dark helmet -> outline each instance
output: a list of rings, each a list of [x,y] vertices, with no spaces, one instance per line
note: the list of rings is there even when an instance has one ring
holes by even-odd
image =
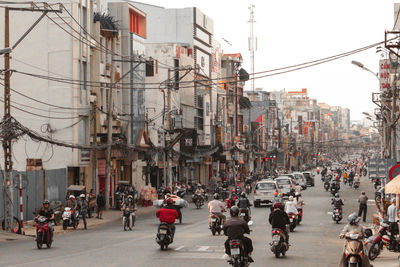
[[[277,202],[275,202],[273,206],[275,208],[281,208],[281,203]]]
[[[45,200],[41,203],[44,205],[46,204],[50,204],[49,200]]]
[[[219,199],[219,195],[220,194],[216,193],[213,195],[214,199]]]
[[[230,213],[231,217],[237,217],[239,214],[239,208],[236,206],[232,206],[230,210]]]
[[[241,197],[246,198],[246,194],[247,193],[243,192],[241,193]]]

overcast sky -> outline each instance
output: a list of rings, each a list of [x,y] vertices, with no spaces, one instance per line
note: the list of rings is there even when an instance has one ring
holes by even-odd
[[[244,58],[244,68],[250,72],[250,58],[248,50],[249,22],[249,14],[248,5],[255,4],[255,34],[258,38],[258,49],[256,53],[255,68],[256,72],[290,65],[341,53],[384,40],[384,29],[392,30],[394,22],[394,1],[388,0],[338,0],[334,1],[314,0],[295,0],[291,1],[277,0],[158,0],[143,0],[142,2],[172,8],[179,8],[196,6],[214,20],[215,37],[222,43],[225,52],[240,52]],[[371,93],[379,91],[379,81],[371,74],[350,64],[353,59],[361,62],[375,72],[377,72],[380,55],[374,48],[370,50],[332,62],[287,74],[270,77],[256,80],[256,86],[268,91],[281,89],[296,90],[303,88],[308,88],[310,97],[326,103],[351,108],[351,120],[363,118],[361,112],[373,110],[375,106],[371,101]],[[223,43],[222,38],[228,40],[233,46]]]

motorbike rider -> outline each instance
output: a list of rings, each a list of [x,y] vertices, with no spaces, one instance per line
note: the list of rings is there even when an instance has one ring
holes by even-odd
[[[237,206],[233,206],[230,211],[231,218],[225,222],[223,226],[224,234],[229,237],[225,242],[225,253],[231,257],[231,254],[229,241],[232,239],[240,239],[243,244],[245,252],[248,256],[248,262],[255,262],[251,257],[252,250],[253,252],[252,240],[243,234],[250,234],[250,230],[248,225],[243,219],[239,218],[239,209]]]
[[[344,204],[338,193],[336,193],[335,196],[335,198],[332,198],[331,205],[335,206],[333,207],[339,209],[340,211],[342,210],[342,206],[344,206]]]
[[[70,195],[67,203],[67,207],[71,208],[71,211],[73,216],[73,220],[76,221],[77,219],[76,214],[75,210],[76,211],[78,207],[78,204],[76,200],[74,195]]]
[[[356,232],[360,235],[360,239],[364,237],[364,227],[358,224],[360,220],[360,219],[355,212],[352,212],[348,217],[348,222],[349,222],[343,229],[340,235],[340,238],[344,238],[346,234],[347,233],[352,232]],[[363,255],[361,259],[363,267],[370,267],[369,259],[368,258],[367,253],[363,253],[362,255]],[[345,260],[345,254],[343,251],[342,256],[339,265],[340,267],[344,267],[347,266]]]
[[[297,205],[296,201],[293,196],[290,196],[288,200],[287,202],[286,200],[285,207],[285,212],[288,214],[293,213],[297,215],[298,214]]]
[[[220,219],[220,224],[223,225],[226,220],[226,216],[222,214],[225,212],[225,205],[223,202],[219,201],[219,196],[216,192],[213,196],[214,200],[210,201],[208,204],[208,208],[210,213],[209,218],[209,226],[211,229],[211,216],[212,214],[216,216]]]
[[[130,213],[130,218],[129,218],[132,223],[133,226],[135,226],[135,218],[133,216],[133,212],[137,210],[136,209],[133,196],[132,195],[128,195],[128,196],[124,202],[122,204],[121,211],[126,211],[124,210],[129,209]]]
[[[348,176],[348,180],[349,184],[352,184],[354,180],[355,175],[353,170],[351,170]]]
[[[287,229],[287,225],[291,224],[290,223],[289,217],[287,213],[286,212],[282,210],[282,206],[279,202],[275,202],[273,206],[273,210],[270,214],[269,219],[269,223],[271,224],[272,228],[276,228],[280,229],[285,236],[285,241],[288,245],[289,243],[289,235]]]
[[[197,188],[195,192],[195,196],[196,194],[199,198],[200,196],[201,203],[204,203],[204,195],[205,193],[203,189],[201,184],[198,184]]]
[[[235,189],[233,189],[230,196],[230,203],[231,207],[235,205],[236,201],[238,198],[238,196]]]
[[[175,232],[175,220],[180,217],[179,216],[179,215],[173,204],[174,204],[173,200],[170,198],[168,198],[164,200],[164,206],[157,211],[156,213],[156,217],[160,219],[158,220],[163,223],[167,223],[169,225],[171,237],[171,242],[172,244]]]
[[[247,197],[245,192],[242,192],[240,195],[239,200],[238,198],[237,205],[240,210],[242,210],[243,208],[245,215],[246,222],[249,216],[250,206],[251,206],[250,202]]]
[[[43,206],[39,212],[37,218],[40,216],[43,216],[47,218],[48,222],[48,227],[50,231],[50,237],[52,241],[53,235],[53,222],[55,218],[54,213],[50,208],[50,203],[48,200],[44,200],[42,204]]]
[[[295,197],[297,209],[300,210],[298,209],[303,209],[304,204],[305,204],[302,198],[302,197],[301,193],[297,192],[296,193]]]

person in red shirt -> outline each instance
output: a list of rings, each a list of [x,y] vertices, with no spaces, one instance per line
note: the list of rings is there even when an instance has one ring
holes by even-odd
[[[164,202],[164,207],[160,208],[157,212],[156,215],[162,223],[166,223],[169,225],[171,233],[171,242],[172,244],[173,240],[175,232],[175,221],[179,216],[179,215],[173,204],[174,204],[173,200],[171,198],[167,198]]]

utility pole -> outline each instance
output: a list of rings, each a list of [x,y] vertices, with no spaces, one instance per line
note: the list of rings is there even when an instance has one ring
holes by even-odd
[[[106,162],[106,169],[105,190],[106,208],[109,208],[110,204],[110,195],[111,189],[110,185],[111,171],[111,163],[112,141],[112,136],[113,128],[112,130],[113,112],[113,91],[115,75],[114,68],[114,38],[111,38],[111,49],[112,57],[111,62],[110,79],[109,100],[107,117],[108,115],[107,139]]]
[[[35,4],[36,8],[24,8],[20,7],[16,8],[10,7],[5,7],[4,39],[5,49],[7,49],[4,55],[4,111],[3,121],[10,120],[11,118],[11,102],[10,104],[11,94],[10,89],[11,85],[10,54],[22,41],[36,26],[47,14],[49,12],[56,12],[61,13],[61,10],[54,10],[40,9]],[[13,165],[12,158],[12,139],[4,139],[2,143],[4,154],[4,168],[5,174],[4,181],[4,198],[5,230],[10,231],[13,224],[13,191],[12,166]],[[17,11],[42,12],[42,14],[28,29],[15,43],[11,48],[10,45],[10,11]]]
[[[93,104],[93,112],[92,110],[93,118],[93,146],[94,146],[92,150],[92,188],[97,196],[97,148],[96,150],[97,142],[97,99],[96,99]]]
[[[167,123],[166,124],[166,128],[162,130],[164,130],[164,150],[165,148],[164,157],[164,173],[166,174],[165,179],[165,185],[172,186],[171,165],[170,157],[169,156],[169,152],[167,149],[167,143],[171,140],[169,132],[171,129],[171,84],[170,80],[171,76],[170,71],[171,73],[171,69],[168,69],[167,84],[167,99],[166,116],[165,118]],[[167,138],[168,135],[168,140]]]
[[[250,13],[250,18],[248,22],[249,22],[250,26],[250,34],[248,42],[250,54],[251,76],[252,76],[251,81],[251,89],[254,93],[255,88],[254,71],[254,58],[255,50],[257,50],[257,38],[254,37],[254,22],[255,24],[254,15],[254,11],[255,5],[251,4],[249,7]]]

